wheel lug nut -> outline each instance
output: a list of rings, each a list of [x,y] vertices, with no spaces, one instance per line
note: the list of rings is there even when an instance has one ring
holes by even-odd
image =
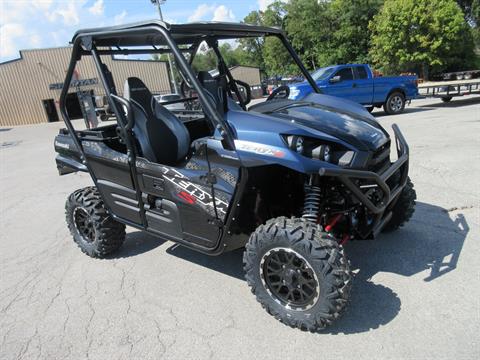
[[[297,269],[297,273],[301,273],[301,270],[299,269]]]
[[[299,285],[297,285],[297,288],[300,289],[302,287]]]
[[[285,269],[285,265],[282,265],[282,268]]]

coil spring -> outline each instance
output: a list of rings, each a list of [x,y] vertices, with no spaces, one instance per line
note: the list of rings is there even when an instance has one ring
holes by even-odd
[[[317,223],[320,206],[321,195],[321,191],[320,187],[308,184],[305,184],[305,196],[303,212],[302,217],[303,218],[312,223]]]

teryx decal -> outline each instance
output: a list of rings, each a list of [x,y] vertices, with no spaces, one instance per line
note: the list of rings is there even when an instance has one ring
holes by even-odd
[[[196,203],[201,205],[208,210],[210,214],[214,215],[215,207],[219,218],[224,219],[228,209],[228,203],[217,198],[215,203],[213,197],[207,192],[202,189],[197,185],[190,182],[188,180],[183,174],[171,168],[162,167],[163,177],[182,190],[177,195],[190,204]]]
[[[183,199],[185,201],[190,205],[195,204],[196,200],[195,197],[194,197],[188,193],[184,191],[182,191],[177,194],[179,198]]]
[[[235,140],[235,146],[237,150],[241,150],[258,154],[263,155],[271,156],[275,157],[280,158],[284,157],[285,155],[284,151],[280,150],[280,149],[263,144],[247,141],[239,140]]]

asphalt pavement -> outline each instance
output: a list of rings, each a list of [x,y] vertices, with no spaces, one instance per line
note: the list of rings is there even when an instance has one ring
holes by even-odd
[[[289,328],[268,315],[255,300],[242,276],[242,250],[212,258],[129,228],[124,248],[109,259],[99,260],[88,258],[75,246],[65,224],[64,205],[67,196],[76,189],[93,184],[87,174],[57,175],[54,159],[53,140],[60,123],[0,129],[0,359],[308,359],[480,359],[480,122],[480,97],[468,97],[445,104],[437,100],[415,100],[401,116],[385,116],[381,109],[373,113],[385,127],[397,122],[403,132],[411,149],[410,175],[417,191],[418,201],[414,217],[406,227],[392,234],[384,234],[375,241],[359,241],[348,244],[346,251],[356,273],[350,305],[344,316],[332,327],[319,334],[313,334]]]

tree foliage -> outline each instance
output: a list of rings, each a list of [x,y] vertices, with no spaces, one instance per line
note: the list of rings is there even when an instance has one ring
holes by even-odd
[[[372,40],[372,47],[370,53],[375,64],[379,66],[387,73],[411,70],[421,70],[425,79],[430,70],[439,71],[447,69],[451,66],[461,64],[465,66],[468,59],[473,59],[473,44],[469,27],[465,21],[461,9],[454,0],[386,0],[382,9],[372,22],[370,28],[373,33]]]
[[[328,16],[328,11],[329,4],[325,2],[306,0],[291,0],[286,7],[288,13],[285,23],[285,30],[288,34],[294,47],[308,68],[315,69],[318,65],[327,63],[326,56],[328,56],[325,45],[330,41],[331,33],[333,27]]]
[[[293,46],[308,69],[312,70],[326,65],[348,63],[373,63],[381,68],[384,72],[393,74],[405,71],[427,71],[460,70],[468,67],[475,57],[472,51],[475,37],[480,50],[480,0],[276,0],[264,11],[252,11],[242,21],[249,24],[282,27]],[[243,65],[259,67],[267,76],[286,75],[297,75],[299,71],[281,41],[274,37],[239,39],[237,43],[222,43],[219,48],[228,66]],[[208,70],[216,68],[216,58],[211,50],[205,49],[196,55],[193,65],[196,70]]]
[[[383,4],[384,0],[333,0],[328,8],[328,16],[331,20],[333,27],[331,38],[328,42],[328,57],[326,57],[327,63],[365,63],[369,62],[369,52],[371,32],[369,28],[369,23],[378,12]]]

